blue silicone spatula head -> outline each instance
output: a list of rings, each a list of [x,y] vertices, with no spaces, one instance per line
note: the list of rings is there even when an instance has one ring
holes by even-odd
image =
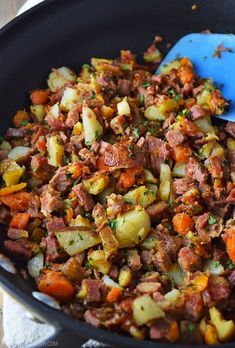
[[[157,73],[160,73],[161,66],[162,66],[179,57],[188,57],[194,65],[196,73],[201,77],[209,78],[213,79],[225,98],[231,102],[229,111],[218,117],[222,119],[235,122],[235,35],[229,34],[200,34],[194,33],[182,37],[171,49],[158,68]],[[231,52],[223,51],[220,58],[213,56],[214,53],[219,45],[231,49]]]

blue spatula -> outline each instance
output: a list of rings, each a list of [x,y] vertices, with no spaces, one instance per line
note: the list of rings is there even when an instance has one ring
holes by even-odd
[[[235,35],[229,34],[201,34],[193,33],[183,37],[174,45],[162,62],[156,73],[160,73],[160,67],[179,57],[188,57],[194,65],[196,72],[199,76],[213,79],[225,98],[231,101],[229,111],[218,117],[229,121],[235,121]],[[223,46],[223,47],[231,49],[231,52],[223,51],[220,58],[213,56],[219,44]]]

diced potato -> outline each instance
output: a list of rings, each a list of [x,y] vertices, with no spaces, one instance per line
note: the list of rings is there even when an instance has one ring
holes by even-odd
[[[74,72],[70,69],[66,67],[61,67],[57,69],[53,69],[53,71],[51,72],[47,81],[49,87],[52,92],[56,92],[60,89],[64,87],[68,82],[73,83],[75,83],[77,78]]]
[[[218,309],[214,308],[216,307],[211,307],[209,310],[211,321],[212,323],[215,327],[217,331],[219,339],[221,342],[227,341],[232,338],[235,334],[235,325],[233,321],[234,320],[227,320],[223,319],[221,314]]]
[[[106,65],[110,65],[114,62],[113,61],[109,59],[97,58],[92,58],[91,60],[91,64],[97,71],[101,71],[105,70],[104,67]]]
[[[98,235],[91,230],[87,229],[84,227],[68,227],[55,232],[56,236],[61,247],[71,256],[72,256],[100,243],[100,239],[99,235]]]
[[[81,122],[78,122],[74,125],[72,133],[74,135],[78,135],[82,134],[83,130],[83,127]]]
[[[120,248],[130,247],[134,246],[144,240],[148,234],[150,229],[150,221],[149,216],[145,210],[146,209],[141,209],[137,206],[136,208],[121,215],[117,217],[115,229],[116,237],[119,243]]]
[[[48,159],[48,163],[53,166],[56,167],[62,166],[63,162],[64,151],[64,147],[61,143],[59,139],[58,135],[56,135],[48,137],[47,141]]]
[[[159,106],[155,105],[151,105],[145,110],[144,115],[149,121],[163,121],[167,118],[160,112],[160,110]]]
[[[30,112],[31,112],[33,116],[35,116],[39,123],[42,124],[46,115],[45,106],[43,105],[31,105],[30,108]]]
[[[12,185],[8,187],[4,187],[0,189],[0,197],[9,195],[9,194],[20,191],[26,187],[27,185],[27,183],[21,183],[13,185]]]
[[[48,114],[49,114],[55,118],[55,119],[59,119],[58,118],[60,114],[60,112],[59,103],[58,103],[54,104],[54,105],[50,107]]]
[[[148,183],[147,182],[145,186],[148,188],[146,189],[148,189],[154,193],[156,197],[158,193],[158,186],[154,184]]]
[[[146,207],[155,201],[156,197],[156,195],[153,191],[149,190],[146,186],[139,186],[139,187],[135,189],[130,191],[124,195],[124,200],[128,203],[139,205],[145,208]]]
[[[138,325],[142,325],[154,319],[160,318],[165,316],[165,314],[158,304],[152,300],[152,298],[148,295],[144,295],[134,300],[133,305],[133,315],[134,319],[137,324]]]
[[[170,196],[171,190],[171,181],[167,180],[168,181],[164,181],[160,183],[159,190],[159,196],[162,201],[168,202]]]
[[[215,275],[220,275],[224,273],[224,268],[222,264],[218,261],[211,260],[207,260],[204,265],[204,268],[203,268],[205,272],[208,271],[212,274]]]
[[[78,92],[78,90],[74,88],[68,87],[66,87],[63,94],[60,105],[60,107],[63,111],[67,111],[67,112],[73,107],[75,103],[79,101],[80,99]]]
[[[145,238],[143,242],[141,243],[141,247],[144,249],[149,250],[153,250],[156,246],[158,242],[156,237],[150,237],[152,236]]]
[[[144,54],[144,60],[149,63],[156,63],[160,62],[162,58],[162,54],[158,48],[156,46],[155,50],[151,50],[149,51],[147,50]]]
[[[63,274],[73,282],[78,283],[82,280],[84,276],[84,272],[82,267],[76,259],[76,257],[70,257],[63,265],[61,270]]]
[[[132,278],[132,274],[131,270],[127,267],[125,267],[121,269],[119,273],[118,282],[119,280],[119,285],[122,287],[127,287],[130,283]]]
[[[102,115],[103,117],[108,119],[112,117],[114,113],[114,109],[108,106],[104,105],[102,105],[101,110]]]
[[[109,178],[107,174],[103,173],[95,173],[95,175],[88,179],[83,179],[82,181],[86,191],[93,195],[96,195],[103,191],[108,185],[109,183]]]
[[[94,112],[94,111],[86,106],[83,106],[82,116],[82,120],[84,132],[85,141],[86,145],[91,145],[93,141],[97,139],[99,136],[103,134],[103,129],[99,122],[98,121]]]
[[[163,65],[160,69],[162,74],[169,74],[172,69],[178,69],[180,66],[181,65],[180,60],[174,60],[172,61],[167,64]]]
[[[88,260],[91,266],[92,266],[97,269],[103,274],[107,274],[109,271],[111,267],[111,265],[107,260],[105,256],[105,252],[102,250],[95,250],[88,255]]]
[[[106,257],[107,257],[113,254],[117,253],[119,245],[119,244],[114,234],[113,230],[109,227],[105,227],[99,231],[99,233],[103,247]]]
[[[32,152],[32,149],[28,147],[20,146],[16,146],[9,152],[8,157],[9,158],[16,162],[23,162],[29,158]]]
[[[206,344],[211,345],[219,344],[220,343],[219,341],[217,332],[215,326],[210,324],[207,324],[205,330],[204,339]]]
[[[39,277],[40,273],[44,266],[44,257],[42,252],[38,252],[33,258],[28,261],[27,267],[29,275],[33,278],[36,279]]]
[[[144,115],[148,120],[153,121],[164,121],[167,117],[170,112],[174,111],[178,111],[179,107],[178,103],[172,99],[168,98],[160,102],[156,105],[152,105],[147,108],[144,113]]]
[[[229,150],[234,151],[235,149],[235,139],[229,138],[227,138],[227,146]],[[1,149],[1,145],[0,147]]]
[[[143,331],[142,331],[138,328],[135,326],[131,325],[129,331],[130,334],[134,337],[138,339],[142,339],[140,340],[144,339],[145,336]]]
[[[120,288],[120,285],[111,279],[109,276],[105,275],[102,278],[103,281],[106,286],[110,288]]]
[[[164,298],[172,304],[174,304],[172,305],[176,304],[180,296],[180,291],[177,289],[172,289],[172,290],[165,294],[164,297]]]
[[[146,169],[144,169],[145,181],[148,183],[156,184],[158,182],[157,178],[155,178],[150,170]]]
[[[128,115],[126,116],[130,115],[130,109],[129,105],[127,101],[127,100],[126,96],[122,101],[117,104],[117,108],[118,114],[119,116],[124,115]]]
[[[71,220],[70,222],[70,226],[84,227],[89,228],[91,227],[91,224],[88,218],[84,217],[80,215],[79,214],[76,218]]]
[[[204,144],[200,150],[200,157],[204,158],[206,159],[210,157],[212,150],[215,145],[215,142],[213,141],[211,141],[209,142],[205,144]]]
[[[213,148],[211,154],[211,156],[216,156],[224,158],[224,150],[222,146],[218,143],[216,143]]]
[[[3,140],[1,144],[0,145],[0,150],[6,150],[10,151],[12,148],[12,147],[8,141]]]
[[[174,177],[178,177],[181,178],[185,177],[185,173],[186,163],[182,163],[180,164],[175,164],[174,168],[173,169],[172,174]]]
[[[181,286],[183,283],[185,275],[185,272],[183,271],[178,263],[174,263],[169,270],[167,274],[169,275],[169,276],[174,282],[177,286]]]
[[[19,181],[24,171],[24,169],[19,166],[16,162],[11,159],[4,159],[4,160],[0,162],[0,171],[3,172],[2,178],[4,180],[7,187],[18,184]]]
[[[204,116],[206,117],[202,117],[192,122],[197,125],[200,130],[206,134],[212,133],[213,135],[215,132],[215,130],[212,125],[211,120],[209,116]]]
[[[161,164],[160,171],[160,182],[168,181],[171,180],[171,170],[169,165],[167,164]]]

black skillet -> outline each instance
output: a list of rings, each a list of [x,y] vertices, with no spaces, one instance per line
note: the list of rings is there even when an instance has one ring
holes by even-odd
[[[101,57],[116,57],[122,48],[129,49],[139,54],[145,50],[151,42],[155,34],[163,35],[170,42],[174,42],[187,33],[209,29],[214,32],[227,33],[235,32],[235,0],[229,0],[64,0],[47,0],[16,19],[2,29],[0,33],[0,116],[1,134],[5,131],[10,124],[11,117],[17,109],[24,108],[27,102],[28,91],[43,86],[51,68],[66,65],[76,70],[92,56]],[[59,347],[78,347],[89,338],[93,338],[108,343],[113,347],[125,347],[141,348],[166,347],[171,345],[147,341],[139,341],[107,331],[91,327],[39,302],[31,296],[33,286],[32,282],[24,280],[20,274],[13,275],[0,268],[0,283],[7,292],[12,295],[38,318],[54,325],[57,329],[57,335],[48,341],[59,340]],[[223,348],[234,348],[234,343],[223,344]],[[191,8],[195,3],[198,7],[194,12]],[[176,348],[183,347],[177,343]]]

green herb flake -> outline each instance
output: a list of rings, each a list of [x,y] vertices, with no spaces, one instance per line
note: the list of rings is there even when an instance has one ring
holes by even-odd
[[[152,83],[147,82],[143,82],[145,83],[142,83],[142,86],[146,88],[152,85],[150,84]]]
[[[100,135],[98,130],[97,129],[95,132],[95,141]]]
[[[174,280],[172,276],[169,272],[166,272],[165,274],[169,279],[170,280],[172,289],[176,288],[175,287],[175,283]]]
[[[235,263],[231,262],[233,261],[228,260],[226,263],[226,268],[229,270],[233,270],[235,267]]]
[[[190,334],[193,334],[195,330],[195,328],[196,328],[194,323],[191,322],[188,327],[188,330]]]
[[[91,100],[96,98],[96,95],[94,91],[92,91],[92,94],[90,98]]]
[[[144,310],[144,308],[142,304],[141,307],[140,307],[143,312]]]
[[[71,245],[75,244],[74,243],[74,240],[70,240],[68,244]]]
[[[211,214],[208,221],[209,225],[212,225],[216,223],[216,221],[215,217],[212,215]]]
[[[178,102],[181,98],[182,97],[178,94],[179,95],[175,95],[173,99],[174,99],[175,102]]]
[[[138,137],[140,136],[138,128],[134,128],[133,133],[133,134],[136,138],[140,138]]]
[[[83,64],[82,67],[82,69],[88,70],[89,71],[91,67],[89,64]]]
[[[220,266],[220,262],[218,261],[214,261],[213,264],[215,268],[219,267]]]
[[[25,126],[30,122],[28,120],[23,120],[23,122],[22,120],[20,124],[23,126]]]
[[[141,105],[145,106],[145,99],[144,95],[140,95],[140,101]]]
[[[79,232],[77,232],[78,236],[79,236],[80,240],[84,240],[84,239]]]
[[[110,220],[109,225],[112,230],[115,230],[116,229],[117,221],[115,220]]]

